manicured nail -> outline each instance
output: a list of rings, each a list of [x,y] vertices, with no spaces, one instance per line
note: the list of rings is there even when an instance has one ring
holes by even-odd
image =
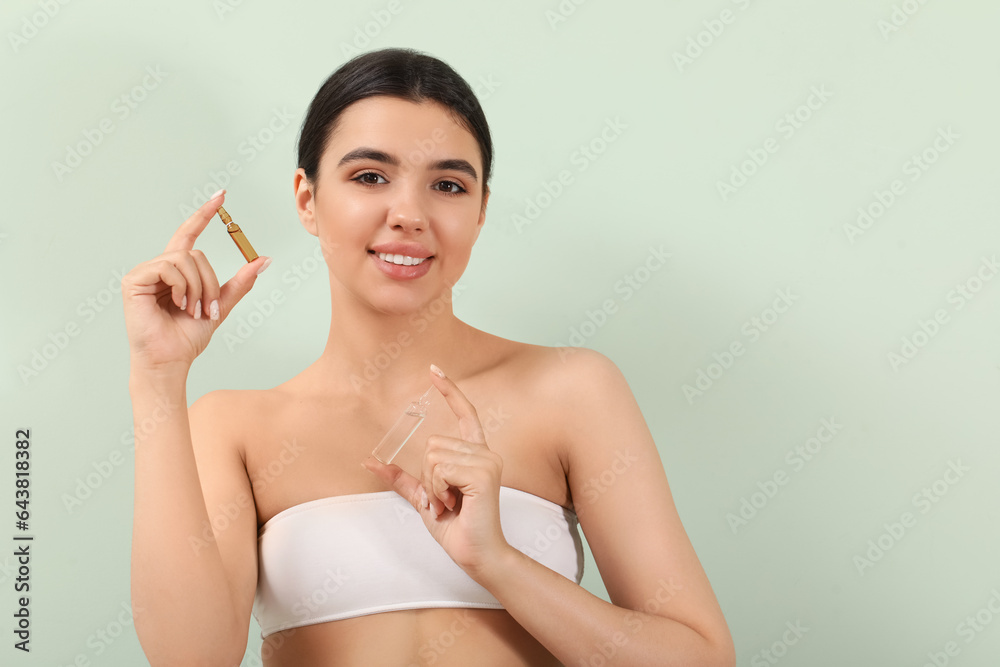
[[[267,257],[261,267],[257,270],[256,275],[260,275],[269,267],[273,260],[269,257]]]
[[[181,310],[186,310],[187,300],[186,294],[182,297]]]
[[[195,319],[200,319],[202,312],[201,301],[200,299],[196,302],[195,311],[195,316],[194,314]]]
[[[224,189],[220,189],[212,195],[209,199],[209,201],[216,199],[218,197],[226,191]]]
[[[428,509],[429,505],[429,499],[425,490],[421,488],[421,505],[423,509]]]
[[[220,311],[219,304],[218,300],[213,300],[210,305],[210,319],[214,321],[219,319],[220,315]]]
[[[435,374],[441,378],[445,378],[445,375],[442,370],[435,365],[433,364],[430,365],[430,370]]]

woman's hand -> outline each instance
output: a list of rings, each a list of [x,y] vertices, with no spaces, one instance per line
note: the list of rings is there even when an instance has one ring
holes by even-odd
[[[215,273],[204,254],[194,248],[195,241],[215,215],[224,200],[224,191],[220,191],[179,227],[167,245],[163,254],[132,269],[122,280],[122,295],[133,370],[155,370],[174,369],[186,372],[195,358],[205,349],[212,334],[236,304],[252,287],[258,274],[271,262],[270,258],[260,257],[242,268],[221,289]]]
[[[372,456],[364,460],[363,465],[395,490],[418,511],[429,531],[456,563],[475,579],[477,572],[510,547],[503,535],[500,522],[499,495],[502,461],[501,457],[489,449],[475,407],[450,379],[433,371],[441,371],[432,365],[431,379],[459,420],[460,439],[437,435],[428,436],[424,455],[420,481],[394,464],[384,465]]]

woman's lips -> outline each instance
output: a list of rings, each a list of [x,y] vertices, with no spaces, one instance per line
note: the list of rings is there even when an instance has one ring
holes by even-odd
[[[430,270],[430,265],[434,260],[434,256],[429,257],[419,264],[415,265],[398,265],[394,263],[383,260],[373,251],[368,251],[377,268],[390,278],[397,280],[410,280],[418,278],[426,274]]]

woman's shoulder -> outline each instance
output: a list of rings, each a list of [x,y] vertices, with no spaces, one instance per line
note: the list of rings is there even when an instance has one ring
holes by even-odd
[[[204,394],[192,403],[191,408],[218,413],[222,416],[235,413],[253,413],[263,405],[273,407],[280,402],[289,398],[283,384],[279,386],[267,389],[219,389],[210,391]]]
[[[552,347],[508,341],[495,341],[503,353],[496,356],[505,376],[497,382],[507,387],[503,399],[508,413],[519,416],[522,434],[550,448],[557,458],[562,470],[568,471],[572,462],[587,459],[605,461],[611,448],[616,447],[617,419],[623,416],[635,417],[635,399],[622,372],[609,357],[593,349],[570,347]],[[595,440],[595,433],[606,434]]]
[[[605,355],[593,349],[578,347],[552,347],[511,340],[483,332],[479,332],[482,336],[483,347],[488,350],[487,365],[505,370],[518,376],[520,381],[529,383],[534,391],[551,392],[556,395],[564,395],[568,392],[586,391],[595,392],[621,377],[621,372],[613,361]]]
[[[270,420],[280,415],[284,406],[292,402],[292,396],[283,385],[267,389],[220,389],[207,392],[195,400],[189,407],[189,414],[193,427],[211,433],[214,440],[238,444],[245,440],[247,435],[259,431],[264,425],[261,420],[266,419]]]

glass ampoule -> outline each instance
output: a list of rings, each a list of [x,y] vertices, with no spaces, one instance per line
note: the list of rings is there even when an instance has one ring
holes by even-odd
[[[384,464],[390,464],[395,457],[424,420],[430,403],[429,394],[433,387],[429,387],[420,398],[410,403],[379,443],[372,453],[375,458]]]

